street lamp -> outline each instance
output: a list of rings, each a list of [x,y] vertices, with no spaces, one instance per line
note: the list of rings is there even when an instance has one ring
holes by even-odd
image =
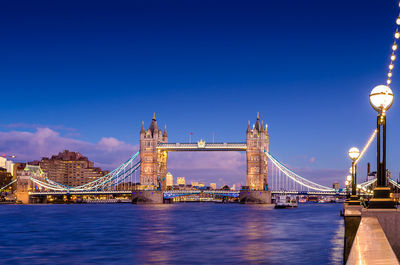
[[[352,166],[350,171],[351,175],[352,193],[350,201],[350,203],[348,204],[359,205],[359,203],[356,188],[356,164],[355,162],[360,155],[360,152],[358,148],[354,147],[352,147],[348,152],[348,154],[350,158],[352,161]]]
[[[374,197],[371,199],[369,208],[394,208],[394,201],[390,199],[390,189],[387,184],[386,177],[386,112],[391,106],[393,102],[394,96],[392,90],[388,86],[382,85],[377,85],[371,92],[369,96],[369,100],[372,107],[378,112],[377,121],[377,184],[374,190]],[[381,148],[381,139],[382,141],[382,151]],[[381,126],[382,128],[382,137],[381,134]],[[381,158],[381,152],[382,154],[382,161]]]
[[[353,176],[349,175],[346,178],[345,184],[346,186],[346,197],[347,199],[345,200],[349,200],[350,198],[350,188],[349,188],[352,182],[351,183],[352,177]]]

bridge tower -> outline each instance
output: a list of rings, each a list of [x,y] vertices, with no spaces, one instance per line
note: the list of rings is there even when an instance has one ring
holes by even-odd
[[[154,113],[151,124],[147,130],[144,129],[144,123],[142,123],[142,127],[140,133],[140,157],[141,161],[140,174],[140,181],[141,185],[149,186],[146,188],[161,188],[161,190],[165,190],[166,186],[167,162],[167,151],[158,151],[157,148],[158,143],[168,143],[168,137],[167,132],[165,127],[164,132],[159,129],[157,123],[156,117]]]
[[[253,128],[250,127],[250,120],[249,122],[246,134],[247,152],[246,150],[247,164],[247,169],[246,186],[248,186],[250,190],[266,190],[268,183],[268,159],[265,153],[269,151],[269,137],[267,128],[267,124],[264,129],[263,120],[260,124],[259,114],[257,114],[257,118],[256,122],[253,126]]]

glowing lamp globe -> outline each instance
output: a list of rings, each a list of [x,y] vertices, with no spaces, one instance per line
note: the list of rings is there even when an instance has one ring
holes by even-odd
[[[359,157],[360,153],[359,149],[355,147],[352,147],[348,152],[349,157],[354,161]]]
[[[349,181],[347,179],[345,182],[346,187],[347,186],[349,185]]]
[[[347,176],[347,181],[351,182],[350,181],[352,180],[352,176],[350,175]]]
[[[378,85],[372,90],[369,96],[370,103],[373,108],[377,111],[379,112],[388,110],[391,106],[393,102],[394,96],[394,95],[392,91],[388,86],[382,85]]]

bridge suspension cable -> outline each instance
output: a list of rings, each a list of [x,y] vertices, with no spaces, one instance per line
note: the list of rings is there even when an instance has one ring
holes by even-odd
[[[0,188],[0,192],[1,191],[5,189],[10,186],[18,180],[16,179],[12,181],[6,185]]]
[[[119,189],[118,185],[123,184],[122,186],[126,188],[125,182],[129,178],[130,182],[129,182],[132,186],[133,176],[136,183],[136,171],[140,166],[140,161],[135,161],[139,154],[137,151],[132,157],[112,171],[102,177],[90,182],[76,187],[72,187],[62,184],[61,184],[49,179],[50,178],[34,175],[30,176],[30,180],[38,186],[44,188],[48,190],[57,191],[64,191],[68,192],[77,191],[97,191],[102,190]]]
[[[367,187],[373,185],[377,182],[377,180],[375,177],[374,179],[364,182],[358,185],[360,185],[363,189],[363,187]],[[389,183],[390,183],[395,187],[399,189],[400,189],[400,184],[393,180],[394,179],[389,178]]]
[[[316,183],[306,179],[297,174],[285,166],[269,153],[265,152],[268,158],[278,170],[278,186],[272,187],[273,189],[277,189],[281,190],[282,188],[285,190],[297,189],[301,189],[305,188],[308,190],[326,192],[332,192],[336,191],[332,188],[327,187]],[[283,187],[281,187],[282,183],[281,178],[281,172],[285,176],[284,183]],[[295,183],[289,183],[289,179],[293,181]],[[299,190],[302,191],[307,191],[305,190]],[[290,184],[292,186],[290,189]],[[274,181],[271,182],[274,184]],[[276,184],[276,179],[275,182]]]

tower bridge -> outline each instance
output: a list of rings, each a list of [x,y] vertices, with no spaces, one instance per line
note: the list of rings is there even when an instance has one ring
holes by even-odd
[[[114,170],[102,177],[77,187],[72,187],[53,181],[51,175],[47,175],[34,166],[26,166],[24,176],[17,178],[17,195],[22,201],[27,202],[32,198],[48,196],[74,195],[78,196],[89,195],[103,195],[116,196],[120,194],[131,194],[133,201],[155,202],[151,199],[156,195],[156,203],[166,199],[200,193],[218,196],[239,197],[240,202],[255,203],[270,203],[272,194],[288,193],[293,194],[338,195],[337,191],[332,188],[321,185],[307,179],[297,174],[275,158],[269,151],[269,139],[268,128],[257,114],[256,122],[251,126],[249,121],[246,131],[246,141],[233,143],[224,142],[220,143],[207,143],[201,140],[196,143],[169,143],[167,131],[159,129],[155,115],[154,115],[149,127],[146,131],[143,122],[140,132],[140,150]],[[169,152],[190,152],[193,151],[225,151],[246,152],[246,184],[241,191],[197,191],[189,190],[185,191],[167,190],[166,184],[167,160]],[[0,192],[5,189],[10,186],[0,187]],[[140,182],[140,191],[136,190]]]
[[[167,160],[168,152],[195,151],[242,151],[246,152],[247,165],[246,180],[246,185],[251,190],[266,191],[268,186],[268,159],[266,154],[269,150],[269,140],[268,129],[260,119],[258,113],[255,124],[251,127],[249,121],[246,133],[246,143],[207,143],[202,140],[196,143],[168,143],[168,134],[165,126],[163,133],[159,128],[154,114],[151,124],[147,130],[144,129],[144,123],[142,123],[142,127],[140,131],[140,146],[141,168],[140,180],[141,184],[151,187],[156,186],[162,190],[166,189]]]

